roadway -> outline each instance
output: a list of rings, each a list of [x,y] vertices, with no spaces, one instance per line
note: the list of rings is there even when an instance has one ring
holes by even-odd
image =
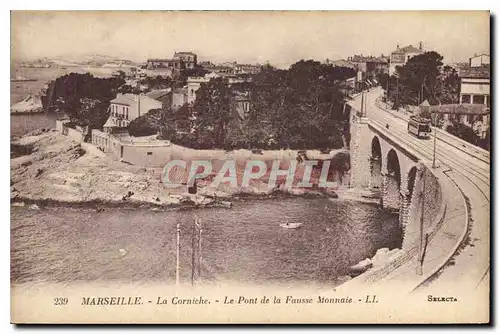
[[[489,253],[490,229],[490,171],[489,154],[483,150],[475,149],[471,144],[464,145],[463,141],[442,131],[438,131],[436,139],[436,158],[438,165],[450,168],[446,173],[468,199],[470,203],[471,224],[468,241],[464,244],[464,248],[453,256],[454,265],[446,268],[430,285],[434,287],[450,288],[450,283],[455,283],[464,288],[463,284],[468,284],[474,288],[487,284],[490,266]],[[434,141],[433,139],[418,139],[407,132],[407,121],[395,113],[381,108],[377,100],[382,95],[382,89],[378,87],[364,93],[366,116],[371,122],[384,128],[389,124],[389,128],[387,131],[418,154],[421,159],[432,161]],[[354,108],[361,110],[361,95],[357,95],[350,103]]]

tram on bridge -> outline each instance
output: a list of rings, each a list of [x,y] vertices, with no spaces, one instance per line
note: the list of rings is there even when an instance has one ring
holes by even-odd
[[[427,139],[430,137],[431,129],[431,120],[417,116],[411,116],[408,122],[408,133],[414,135],[418,138],[423,139]]]

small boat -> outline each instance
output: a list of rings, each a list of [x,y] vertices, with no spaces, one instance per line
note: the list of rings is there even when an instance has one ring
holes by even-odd
[[[299,228],[302,224],[303,223],[284,223],[279,225],[283,228],[291,229],[295,229]]]

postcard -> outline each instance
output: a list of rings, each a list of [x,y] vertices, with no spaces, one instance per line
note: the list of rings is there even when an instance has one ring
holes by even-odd
[[[11,11],[10,150],[11,323],[19,324],[368,324],[485,324],[490,322],[490,12],[483,11]]]

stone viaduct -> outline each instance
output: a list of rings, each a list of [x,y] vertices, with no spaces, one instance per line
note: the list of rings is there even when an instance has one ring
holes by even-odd
[[[404,230],[409,219],[411,204],[418,202],[415,186],[425,167],[419,163],[419,159],[409,150],[394,138],[385,127],[379,125],[360,114],[356,109],[352,108],[350,115],[350,145],[351,163],[350,188],[359,189],[367,189],[379,194],[382,207],[390,211],[399,212],[399,221]]]

